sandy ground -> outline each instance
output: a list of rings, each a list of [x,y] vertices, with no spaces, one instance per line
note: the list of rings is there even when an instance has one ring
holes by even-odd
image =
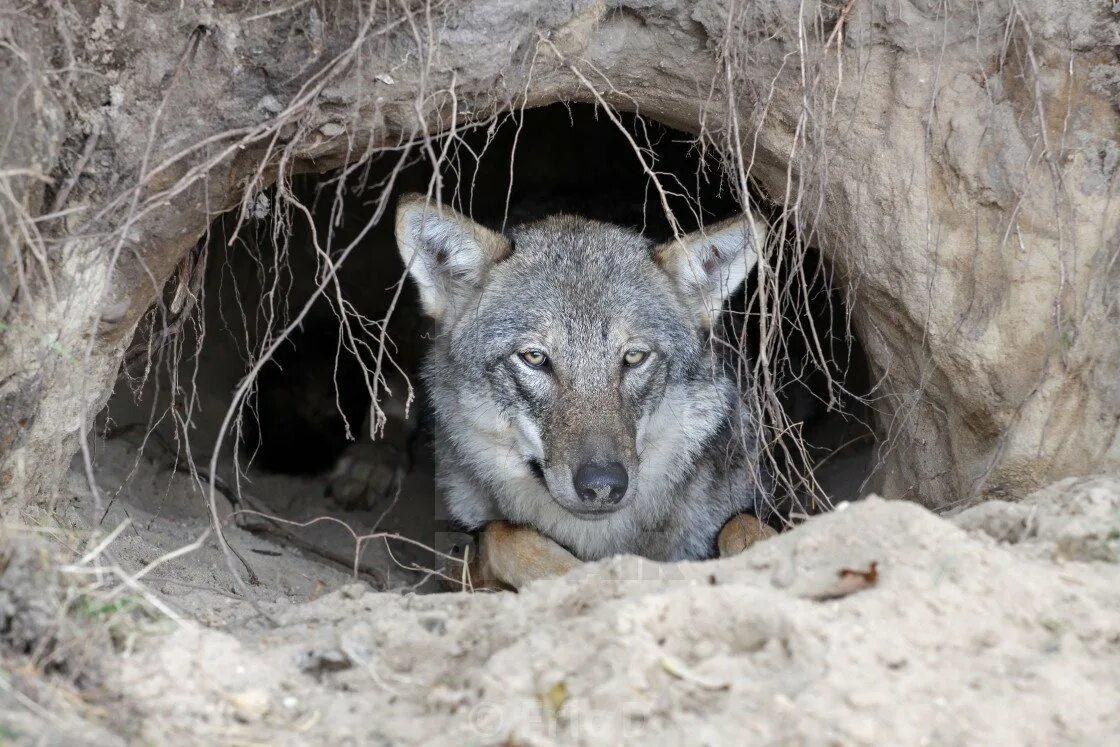
[[[230,541],[255,569],[259,583],[248,588],[260,611],[233,585],[212,536],[197,550],[152,570],[143,585],[181,621],[149,611],[94,658],[98,697],[76,690],[86,709],[55,718],[61,700],[10,675],[0,693],[6,737],[19,744],[46,732],[50,743],[109,743],[114,733],[130,744],[587,744],[652,742],[722,744],[1102,744],[1120,731],[1120,479],[1097,478],[1062,482],[1018,504],[990,502],[945,519],[911,504],[870,498],[816,518],[733,559],[671,566],[622,557],[588,566],[560,580],[537,583],[517,594],[421,594],[375,592],[367,580],[268,536],[230,529]],[[114,560],[130,574],[204,530],[203,507],[167,500],[159,511],[144,510],[122,492],[102,527],[113,528],[127,509],[131,523],[109,546]],[[74,533],[89,514],[81,479],[75,473],[69,517]],[[128,489],[151,496],[156,489],[138,468]]]

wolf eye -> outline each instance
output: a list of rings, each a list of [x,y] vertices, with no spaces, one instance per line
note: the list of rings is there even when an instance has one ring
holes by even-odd
[[[649,354],[647,351],[638,349],[632,349],[627,351],[624,353],[623,360],[624,364],[629,367],[635,367],[643,363],[647,358]]]
[[[548,362],[548,357],[544,352],[534,349],[530,349],[518,353],[518,355],[525,364],[533,368],[543,368]]]

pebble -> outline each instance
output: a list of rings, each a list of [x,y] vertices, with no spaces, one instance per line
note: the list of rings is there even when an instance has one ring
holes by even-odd
[[[234,695],[229,698],[236,719],[244,723],[254,723],[259,721],[268,713],[270,706],[270,701],[268,693],[262,689],[250,689]]]

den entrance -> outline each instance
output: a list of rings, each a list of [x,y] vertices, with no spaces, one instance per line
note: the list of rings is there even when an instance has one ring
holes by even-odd
[[[100,516],[79,505],[92,522],[112,525],[129,519],[127,549],[152,558],[198,539],[210,524],[206,495],[213,478],[224,529],[245,577],[294,600],[311,598],[356,576],[380,589],[439,590],[455,582],[455,566],[437,553],[458,554],[470,539],[449,521],[435,489],[433,454],[419,367],[430,332],[396,252],[391,220],[398,195],[410,192],[439,194],[445,203],[496,229],[564,210],[636,228],[658,241],[671,237],[665,202],[685,232],[739,212],[738,194],[714,152],[693,137],[637,116],[622,116],[623,131],[595,106],[561,104],[510,114],[489,125],[378,154],[360,165],[299,177],[261,192],[235,212],[217,218],[181,273],[142,324],[92,443],[96,475],[109,505]],[[834,289],[828,266],[813,249],[779,241],[768,260],[782,302],[769,311],[785,329],[764,397],[752,392],[758,349],[775,341],[759,339],[757,278],[750,279],[725,319],[723,338],[738,353],[745,388],[757,400],[777,499],[772,524],[787,522],[861,495],[873,461],[866,363],[858,343],[849,333],[843,299]],[[163,591],[217,610],[235,593],[212,540],[188,558],[163,565]],[[215,474],[209,470],[221,424],[241,382],[252,373],[256,379],[220,445]],[[755,207],[773,219],[763,199]]]

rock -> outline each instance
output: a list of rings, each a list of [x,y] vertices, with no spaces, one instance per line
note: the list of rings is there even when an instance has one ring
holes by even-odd
[[[233,710],[234,718],[243,723],[255,723],[263,719],[271,707],[269,694],[264,689],[250,689],[229,697],[228,700]]]

